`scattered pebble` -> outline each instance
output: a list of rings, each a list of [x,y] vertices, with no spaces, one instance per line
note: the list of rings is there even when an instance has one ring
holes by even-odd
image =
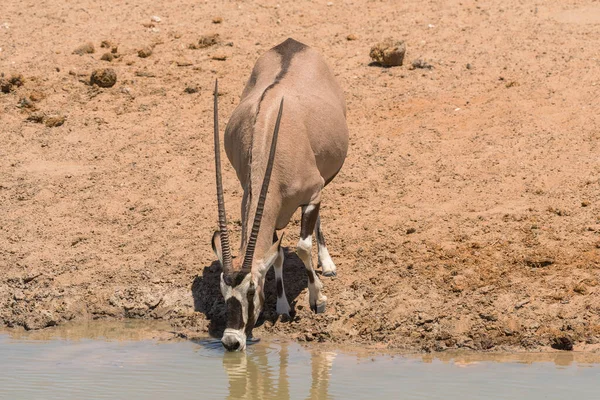
[[[187,86],[184,90],[185,93],[192,94],[197,93],[199,90],[200,89],[196,86]]]
[[[581,204],[582,207],[588,207],[590,204],[590,202],[588,201],[582,201]]]
[[[24,79],[21,74],[13,74],[10,78],[6,79],[4,75],[0,75],[0,91],[3,93],[10,93],[15,87],[19,87],[23,85]]]
[[[114,57],[115,56],[111,53],[107,53],[109,52],[105,53],[101,56],[101,60],[110,62],[113,61]]]
[[[29,95],[30,100],[35,101],[33,102],[38,102],[45,98],[45,96],[43,92],[37,91],[32,91]]]
[[[346,39],[349,41],[353,41],[358,40],[358,36],[354,34],[351,34],[347,35]]]
[[[400,66],[402,65],[406,50],[405,41],[398,41],[391,38],[388,38],[372,47],[370,51],[370,56],[374,62],[382,66],[388,67],[395,66]]]
[[[472,65],[469,63],[466,64],[466,69],[468,69],[468,70],[472,69]]]
[[[19,99],[19,100],[17,107],[22,108],[34,109],[36,108],[34,104],[30,99],[26,97],[23,97]]]
[[[412,228],[409,228],[406,230],[406,234],[412,234],[416,232],[416,229],[414,227],[410,227]]]
[[[221,61],[225,61],[227,59],[227,55],[222,53],[216,53],[211,56],[211,59]]]
[[[116,46],[117,45],[113,42],[109,40],[103,40],[101,43],[100,47],[103,48],[111,48]]]
[[[409,68],[410,69],[412,70],[417,69],[433,69],[433,66],[425,61],[421,59],[416,59],[418,60],[414,60]]]
[[[185,58],[180,58],[175,61],[175,62],[177,66],[181,67],[190,66],[194,64],[189,60]]]
[[[525,259],[524,261],[526,265],[532,268],[541,268],[549,266],[553,264],[554,264],[554,260],[548,259]]]
[[[223,22],[223,18],[219,16],[218,17],[214,17],[212,20],[212,23],[215,24],[221,24]]]
[[[54,115],[52,116],[48,116],[44,118],[44,122],[47,127],[56,127],[60,126],[64,124],[66,118],[64,116],[60,115]]]
[[[159,23],[157,22],[161,22],[161,18],[158,16],[152,16],[151,19],[151,21]]]
[[[83,44],[75,49],[72,53],[78,55],[90,54],[95,52],[95,49],[93,43],[89,42],[84,44]]]
[[[145,47],[139,50],[138,52],[138,56],[141,58],[146,58],[152,55],[153,51],[152,47],[148,46],[145,46]]]
[[[91,85],[97,85],[104,88],[109,88],[115,85],[117,78],[116,72],[110,68],[106,68],[104,69],[98,69],[93,71],[91,75],[90,82]]]
[[[38,123],[42,123],[45,117],[45,114],[43,113],[31,113],[26,119],[26,121],[31,122]]]
[[[219,34],[214,34],[202,35],[199,39],[197,43],[190,44],[189,47],[191,49],[200,49],[209,47],[218,44],[220,40]]]
[[[157,76],[153,73],[148,71],[145,71],[139,70],[135,72],[135,75],[139,77],[153,77]]]

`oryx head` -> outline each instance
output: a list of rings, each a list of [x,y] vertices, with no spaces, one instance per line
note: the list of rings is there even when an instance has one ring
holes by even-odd
[[[239,258],[233,260],[227,228],[221,172],[218,119],[218,83],[216,81],[214,95],[214,138],[216,179],[219,221],[219,231],[215,232],[212,239],[212,247],[220,262],[222,267],[220,286],[227,308],[227,322],[222,341],[225,348],[230,351],[243,350],[246,345],[246,338],[251,335],[252,330],[262,310],[264,299],[263,286],[266,273],[268,269],[273,263],[279,252],[281,238],[273,244],[265,254],[257,254],[256,260],[254,252],[259,231],[271,175],[283,105],[282,98],[271,144],[270,151],[253,224],[243,259]]]

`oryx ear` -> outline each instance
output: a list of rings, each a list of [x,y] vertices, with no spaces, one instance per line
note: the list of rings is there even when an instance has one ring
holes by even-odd
[[[215,231],[212,238],[212,248],[215,254],[219,260],[221,264],[222,267],[223,265],[223,261],[221,243],[221,235],[220,231]]]
[[[282,233],[277,241],[273,243],[269,250],[266,252],[264,257],[262,261],[262,272],[266,273],[271,266],[272,266],[278,255],[281,247],[282,240],[284,235]]]

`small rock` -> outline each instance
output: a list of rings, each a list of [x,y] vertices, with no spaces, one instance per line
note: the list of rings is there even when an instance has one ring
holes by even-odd
[[[113,48],[111,47],[115,46],[114,42],[113,42],[109,40],[103,40],[101,43],[100,47],[103,48]]]
[[[222,53],[216,53],[211,56],[211,59],[221,61],[225,61],[227,59],[227,55]]]
[[[38,102],[45,98],[45,94],[39,91],[32,91],[29,95],[30,100],[35,101],[33,102]]]
[[[416,229],[412,227],[410,229],[409,227],[406,231],[406,234],[411,234],[416,232]]]
[[[413,61],[409,69],[413,70],[416,69],[433,69],[433,66],[425,61],[421,59],[418,59]]]
[[[146,46],[138,51],[138,56],[141,58],[146,58],[152,55],[153,50],[152,49],[150,46]]]
[[[189,60],[185,58],[180,58],[175,61],[176,65],[180,67],[189,66],[193,65],[193,63]]]
[[[11,77],[7,79],[2,76],[0,76],[0,89],[3,93],[7,93],[11,92],[14,88],[14,87],[18,87],[22,86],[24,82],[24,77],[20,74],[13,74],[15,75],[11,75]]]
[[[95,49],[93,43],[89,42],[80,46],[73,51],[73,54],[79,55],[90,54],[95,52]]]
[[[95,84],[101,87],[106,88],[113,87],[117,80],[117,76],[115,71],[109,67],[105,69],[98,69],[93,71],[91,75],[90,82],[91,86]]]
[[[161,18],[158,16],[152,16],[151,19],[151,21],[159,23],[157,22],[161,22]]]
[[[221,24],[223,22],[223,18],[219,16],[220,17],[215,17],[212,19],[212,23],[215,24]]]
[[[26,119],[26,121],[31,122],[38,123],[42,123],[45,117],[46,116],[42,113],[31,113]]]
[[[110,62],[113,61],[114,57],[115,56],[111,53],[105,53],[101,56],[101,60]]]
[[[184,90],[185,93],[192,94],[197,93],[199,90],[199,88],[195,86],[187,86]]]
[[[590,202],[588,201],[582,201],[581,204],[582,207],[588,207],[590,204]]]
[[[533,259],[525,259],[524,261],[526,265],[532,268],[541,268],[549,266],[553,264],[554,264],[554,260],[548,259],[541,259],[537,260]]]
[[[66,118],[64,116],[60,115],[55,115],[53,116],[47,116],[44,120],[45,125],[48,127],[56,127],[60,126],[64,124]]]
[[[25,97],[21,97],[19,101],[17,107],[21,108],[25,108],[34,109],[36,108],[32,101],[29,98]]]
[[[466,64],[466,69],[468,69],[468,70],[472,69],[472,65],[469,63]]]
[[[555,337],[552,341],[551,347],[555,349],[568,351],[572,351],[573,350],[573,346],[574,344],[571,338],[564,336],[560,337]]]
[[[351,34],[347,35],[346,39],[349,41],[354,41],[358,40],[358,36],[354,34]]]
[[[406,50],[405,41],[399,41],[389,38],[372,47],[370,51],[370,56],[375,63],[388,67],[395,66],[400,66],[402,65]]]
[[[25,296],[22,290],[16,290],[14,294],[14,298],[16,301],[20,301],[25,299]]]
[[[153,73],[148,71],[141,70],[139,70],[135,72],[135,75],[139,77],[153,77],[157,76]]]
[[[190,49],[200,49],[209,47],[217,44],[220,42],[220,38],[219,34],[214,34],[202,35],[199,39],[197,43],[191,44],[189,46]]]

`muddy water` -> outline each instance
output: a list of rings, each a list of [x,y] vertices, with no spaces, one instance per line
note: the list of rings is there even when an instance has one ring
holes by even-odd
[[[449,354],[416,357],[398,356],[369,356],[314,347],[307,349],[297,344],[277,341],[252,343],[246,353],[224,353],[219,342],[211,339],[196,341],[164,341],[169,335],[168,328],[135,324],[90,324],[25,334],[13,332],[0,335],[0,399],[309,399],[462,399],[598,399],[600,395],[600,355],[567,353],[511,355]]]

